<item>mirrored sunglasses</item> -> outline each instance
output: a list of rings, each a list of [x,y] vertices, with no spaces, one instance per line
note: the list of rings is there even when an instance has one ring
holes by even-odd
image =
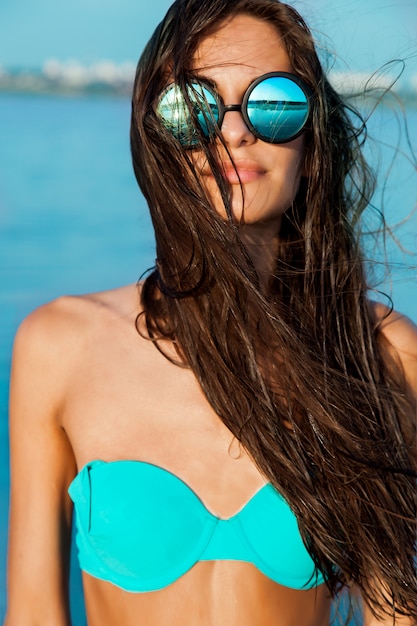
[[[187,98],[177,84],[171,83],[162,92],[158,100],[156,111],[163,125],[181,144],[184,148],[193,149],[201,143],[201,136],[207,140],[214,139],[221,128],[225,113],[229,111],[240,111],[247,126],[254,136],[268,143],[279,144],[291,141],[302,133],[309,119],[311,107],[311,98],[310,91],[300,78],[292,74],[281,72],[274,72],[261,75],[249,85],[240,104],[225,105],[222,99],[213,87],[204,80],[191,81],[186,87]],[[197,124],[201,133],[196,130]]]

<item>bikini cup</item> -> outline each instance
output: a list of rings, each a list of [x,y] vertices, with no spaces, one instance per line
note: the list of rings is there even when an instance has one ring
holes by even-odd
[[[225,520],[212,514],[193,490],[181,479],[165,469],[146,462],[125,460],[110,462],[95,460],[84,466],[69,487],[69,494],[75,505],[78,555],[81,569],[94,577],[105,580],[129,592],[148,592],[164,588],[174,582],[200,561],[219,560],[234,560],[252,563],[266,576],[281,585],[296,589],[309,589],[324,582],[323,576],[318,572],[301,539],[296,518],[284,499],[270,483],[264,485],[235,515]]]

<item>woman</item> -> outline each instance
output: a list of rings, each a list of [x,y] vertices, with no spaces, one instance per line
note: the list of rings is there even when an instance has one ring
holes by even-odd
[[[177,0],[153,35],[139,62],[133,97],[131,140],[135,174],[150,206],[157,240],[157,267],[141,285],[81,297],[61,299],[34,312],[20,328],[15,345],[11,399],[12,477],[8,625],[69,625],[67,586],[72,500],[75,505],[79,553],[89,626],[177,625],[324,626],[329,623],[330,599],[343,587],[363,600],[364,624],[415,624],[416,575],[413,548],[415,532],[415,399],[417,391],[417,330],[408,319],[366,299],[367,286],[356,231],[357,221],[371,194],[370,178],[346,109],[323,75],[307,25],[292,8],[275,0]]]

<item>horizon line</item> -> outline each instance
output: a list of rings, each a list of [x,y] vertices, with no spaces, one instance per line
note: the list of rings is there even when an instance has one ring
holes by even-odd
[[[71,90],[75,91],[86,90],[96,87],[124,92],[132,87],[136,69],[136,63],[129,61],[117,62],[105,59],[87,64],[72,58],[65,62],[50,58],[40,65],[34,66],[23,65],[5,66],[0,62],[0,91],[14,90],[25,91]],[[417,96],[417,72],[404,79],[401,74],[391,74],[374,72],[330,70],[326,75],[334,88],[342,94],[348,94],[369,95],[376,90],[383,90],[397,92],[413,97]]]

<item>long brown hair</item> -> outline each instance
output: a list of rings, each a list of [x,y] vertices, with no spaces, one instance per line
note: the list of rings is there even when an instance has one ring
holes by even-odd
[[[249,453],[262,472],[285,497],[297,517],[304,542],[333,594],[345,586],[358,586],[374,613],[417,615],[415,604],[417,589],[415,552],[416,492],[415,407],[407,392],[401,367],[391,359],[367,300],[367,285],[359,239],[360,217],[372,194],[374,181],[360,150],[365,125],[354,126],[349,108],[332,88],[322,70],[308,26],[293,8],[276,0],[176,0],[156,30],[138,63],[132,106],[131,145],[135,175],[149,205],[156,236],[157,266],[144,283],[142,295],[147,331],[160,350],[166,338],[178,348],[178,364],[192,369],[214,410]],[[155,112],[155,101],[171,75],[183,89],[190,74],[190,61],[201,39],[230,17],[244,13],[274,24],[284,42],[294,71],[309,87],[313,95],[312,121],[305,133],[305,170],[296,198],[282,220],[275,270],[267,292],[261,285],[232,218],[229,190],[213,157],[213,148],[201,143],[217,180],[229,219],[222,219],[213,207],[186,150],[163,128]]]

